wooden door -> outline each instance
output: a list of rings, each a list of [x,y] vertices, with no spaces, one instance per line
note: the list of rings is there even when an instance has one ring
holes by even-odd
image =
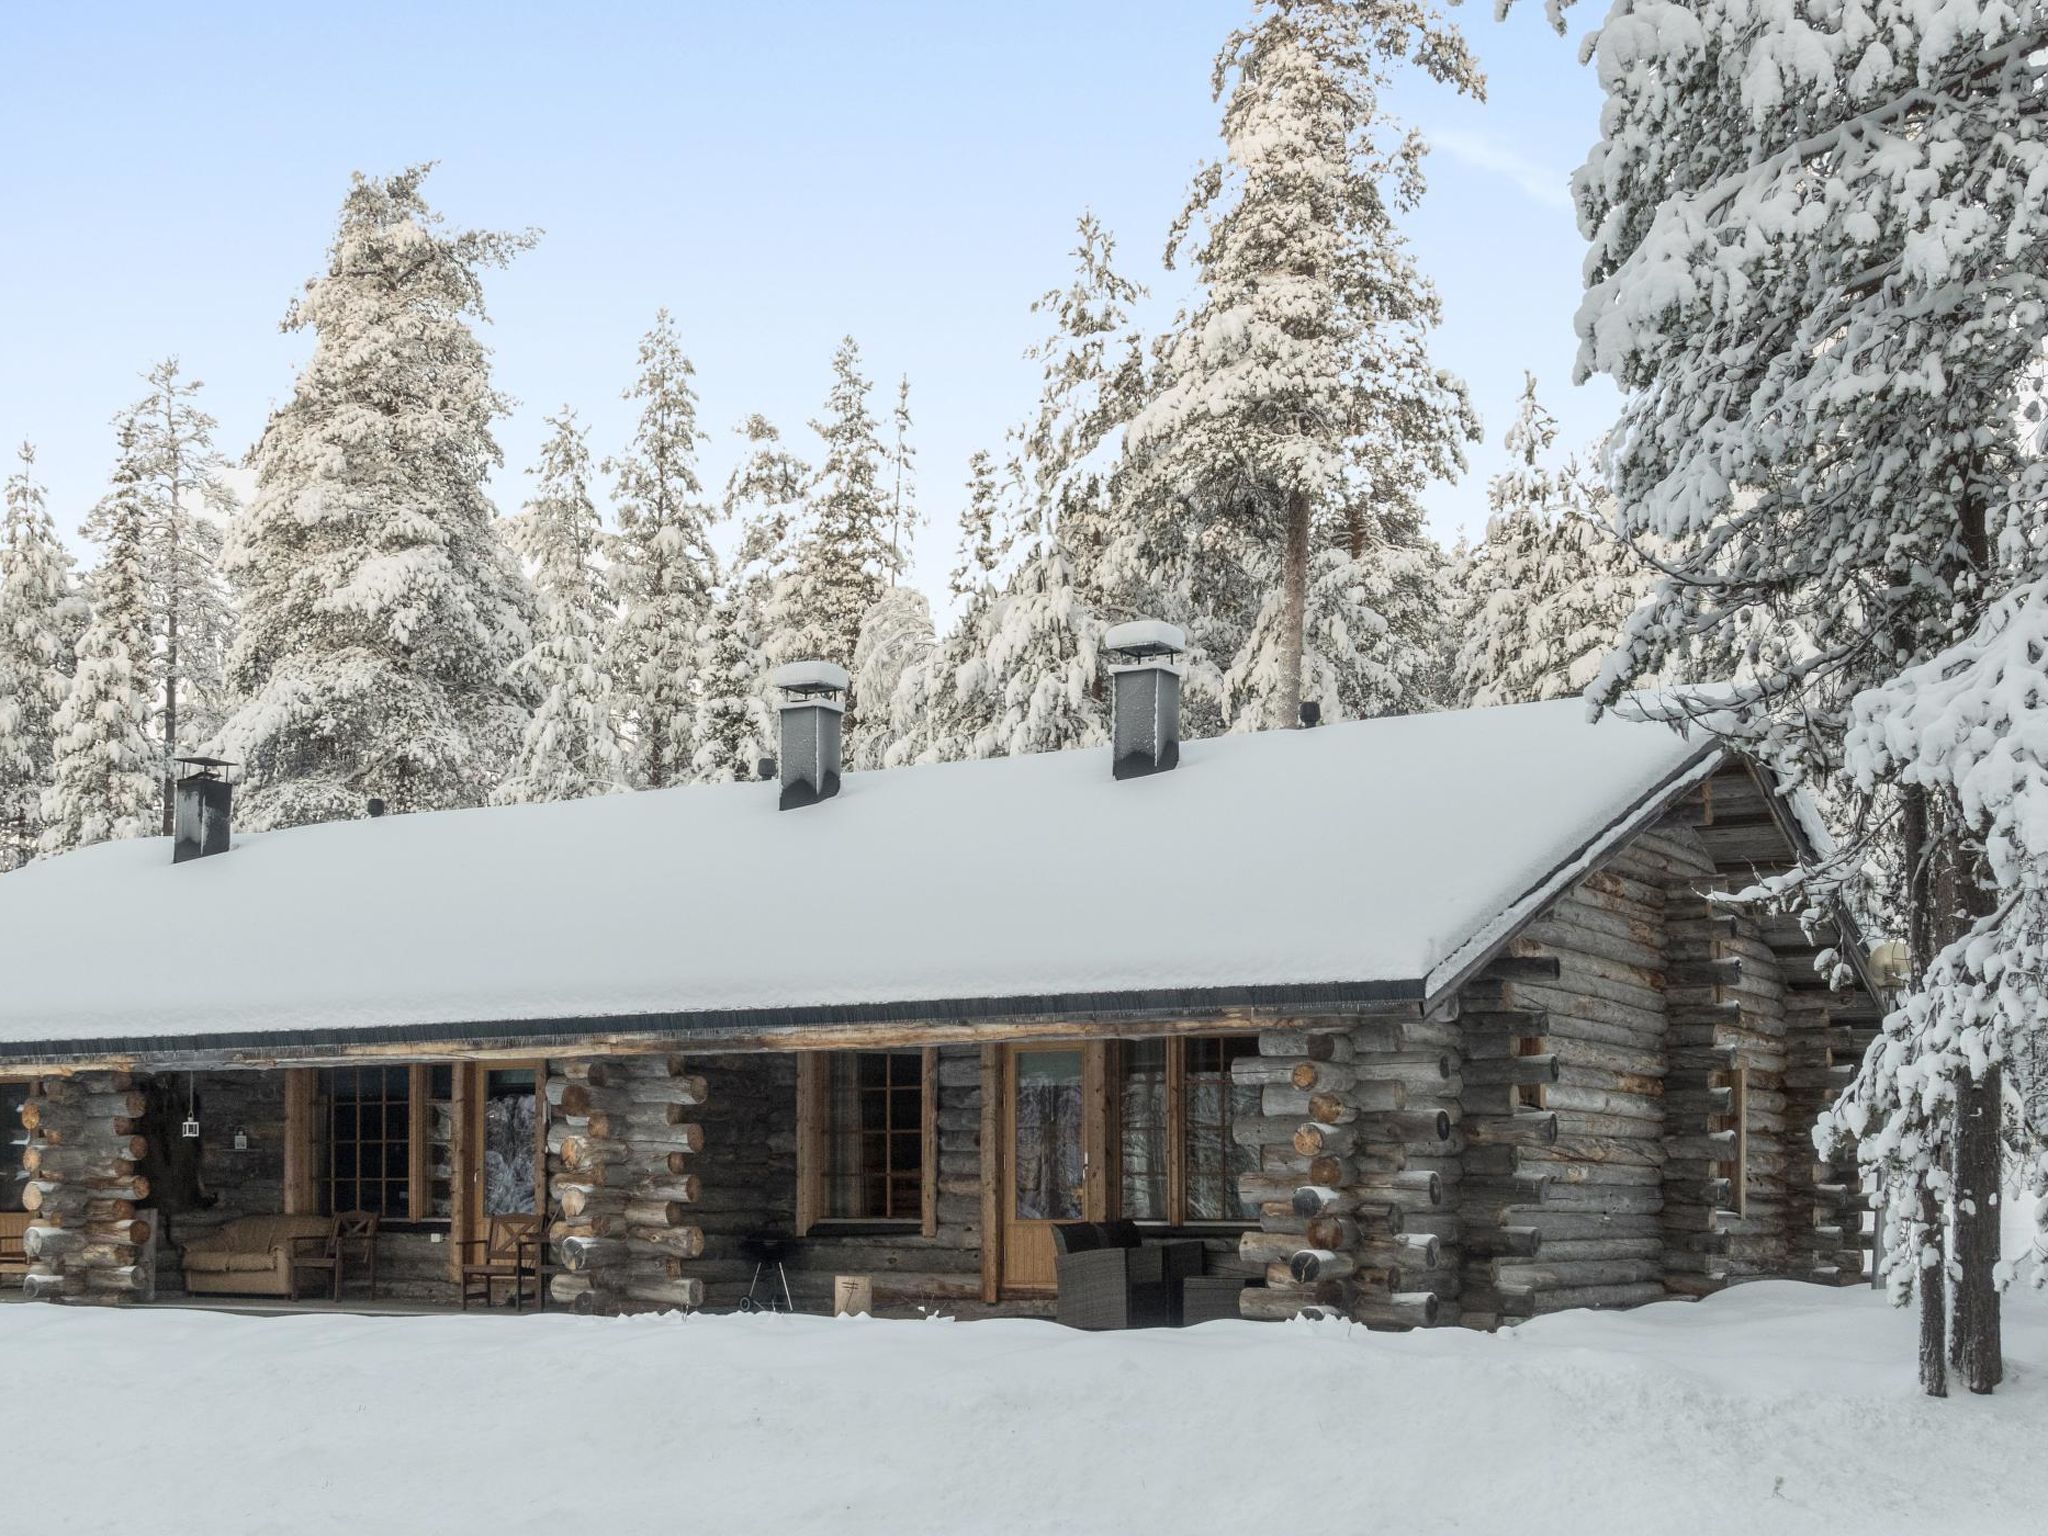
[[[1003,1224],[1001,1282],[1005,1294],[1048,1294],[1056,1289],[1052,1227],[1065,1222],[1106,1219],[1106,1063],[1101,1046],[1074,1042],[1011,1046],[1006,1061],[1000,1201]]]
[[[456,1071],[468,1077],[457,1097],[462,1153],[458,1172],[466,1184],[460,1235],[470,1241],[486,1238],[491,1215],[545,1214],[546,1101],[541,1091],[545,1080],[543,1062],[463,1063]]]

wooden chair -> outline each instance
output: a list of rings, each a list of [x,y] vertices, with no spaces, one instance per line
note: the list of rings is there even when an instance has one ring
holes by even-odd
[[[29,1269],[29,1261],[26,1253],[25,1234],[0,1233],[0,1277],[18,1278],[26,1275]]]
[[[537,1214],[499,1215],[489,1218],[485,1237],[463,1242],[464,1258],[460,1268],[460,1305],[465,1312],[473,1300],[480,1300],[487,1308],[495,1303],[495,1288],[501,1284],[511,1284],[515,1310],[523,1310],[526,1282],[534,1281],[541,1306],[545,1307],[545,1267],[540,1249],[541,1219]]]
[[[377,1299],[378,1263],[378,1231],[381,1217],[371,1212],[337,1213],[327,1235],[294,1239],[291,1261],[291,1300],[300,1300],[300,1271],[326,1271],[331,1275],[331,1298],[339,1303],[350,1265],[367,1272],[369,1300]]]

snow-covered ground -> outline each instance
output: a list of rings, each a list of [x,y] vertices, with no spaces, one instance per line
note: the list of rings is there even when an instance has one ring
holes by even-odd
[[[1993,1399],[1923,1400],[1913,1384],[1913,1318],[1872,1295],[1773,1282],[1621,1314],[1563,1314],[1493,1337],[1455,1330],[1388,1336],[1335,1324],[1212,1324],[1186,1331],[1085,1335],[1042,1322],[901,1322],[720,1316],[596,1320],[527,1316],[245,1318],[189,1311],[89,1312],[34,1306],[0,1307],[0,1366],[11,1383],[13,1438],[42,1487],[88,1492],[108,1479],[208,1536],[377,1530],[407,1536],[484,1532],[1058,1533],[1295,1530],[1648,1536],[1652,1533],[2040,1532],[2048,1499],[2048,1303],[2030,1291],[2008,1303],[2009,1384]]]

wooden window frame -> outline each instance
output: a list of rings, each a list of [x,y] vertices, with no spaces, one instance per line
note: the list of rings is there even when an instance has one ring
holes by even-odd
[[[1165,1037],[1165,1143],[1167,1151],[1166,1211],[1164,1216],[1130,1218],[1147,1227],[1247,1230],[1260,1225],[1256,1217],[1202,1217],[1189,1215],[1188,1102],[1188,1047],[1197,1041],[1250,1039],[1249,1034],[1221,1033],[1213,1035],[1182,1035]],[[1107,1108],[1101,1122],[1106,1126],[1107,1156],[1101,1160],[1108,1178],[1109,1206],[1116,1218],[1122,1218],[1123,1189],[1120,1162],[1123,1122],[1123,1090],[1128,1042],[1117,1042],[1108,1074]]]
[[[283,1214],[320,1214],[322,1205],[331,1197],[331,1177],[324,1188],[321,1174],[320,1073],[323,1068],[287,1068],[284,1073],[284,1160],[282,1196]],[[432,1130],[432,1063],[407,1063],[407,1184],[406,1211],[387,1218],[417,1223],[432,1223],[433,1190],[431,1152]],[[391,1064],[343,1062],[334,1070],[385,1069]],[[465,1068],[457,1064],[455,1074],[459,1080]],[[458,1122],[457,1141],[463,1136]]]
[[[405,1152],[406,1195],[404,1212],[378,1211],[384,1220],[411,1220],[419,1202],[418,1186],[411,1177],[419,1154],[416,1139],[419,1103],[419,1067],[407,1066],[403,1081],[404,1107],[407,1142]],[[330,1215],[362,1208],[359,1203],[341,1208],[336,1198],[337,1182],[333,1169],[333,1150],[336,1143],[336,1099],[329,1094],[325,1108],[325,1170],[316,1156],[309,1160],[315,1182],[313,1211]],[[384,1061],[355,1061],[320,1070],[333,1072],[376,1073],[382,1078],[398,1068]],[[392,1182],[387,1152],[380,1157],[377,1177],[366,1180],[359,1167],[352,1181],[358,1203],[366,1183],[389,1187]],[[380,1095],[376,1101],[383,1110],[387,1133],[374,1144],[389,1149],[388,1114],[396,1101],[380,1083]],[[351,1101],[358,1105],[356,1146],[362,1146],[360,1105],[367,1101],[359,1094]],[[316,1076],[314,1084],[316,1116],[319,1108],[320,1084]]]
[[[799,1239],[820,1228],[841,1231],[856,1230],[936,1236],[938,1225],[938,1049],[927,1047],[919,1052],[920,1117],[919,1194],[917,1214],[903,1217],[835,1217],[828,1213],[827,1175],[830,1161],[831,1122],[830,1081],[833,1059],[864,1054],[906,1055],[905,1051],[808,1051],[797,1056],[797,1171],[794,1232]]]

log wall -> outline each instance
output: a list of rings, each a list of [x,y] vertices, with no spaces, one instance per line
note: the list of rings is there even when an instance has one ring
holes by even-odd
[[[32,1215],[24,1236],[30,1266],[23,1287],[30,1298],[76,1304],[114,1305],[140,1300],[147,1284],[146,1251],[153,1241],[153,1222],[140,1206],[149,1196],[148,1179],[138,1170],[149,1149],[141,1130],[148,1102],[131,1073],[89,1072],[66,1078],[43,1079],[34,1086],[20,1114],[26,1131],[24,1204]]]
[[[691,1271],[705,1280],[707,1306],[718,1310],[737,1306],[748,1290],[754,1267],[741,1251],[744,1238],[778,1239],[787,1245],[784,1262],[792,1296],[799,1311],[829,1312],[835,1274],[872,1275],[877,1313],[907,1314],[977,1302],[981,1293],[981,1087],[979,1046],[940,1047],[937,1071],[938,1190],[936,1234],[926,1238],[921,1230],[818,1224],[803,1239],[795,1239],[797,1172],[797,1057],[791,1053],[693,1056],[691,1066],[708,1084],[708,1101],[701,1114],[707,1144],[699,1160],[704,1257]],[[763,1278],[758,1295],[766,1297],[773,1272]]]
[[[602,1315],[696,1307],[704,1303],[703,1283],[689,1267],[703,1253],[704,1235],[694,1216],[700,1184],[692,1165],[705,1140],[695,1112],[706,1102],[706,1081],[685,1071],[682,1058],[653,1056],[551,1061],[546,1066],[548,1194],[548,1238],[564,1272],[553,1276],[551,1297],[581,1313]]]
[[[1304,1018],[1259,1035],[1259,1055],[1232,1066],[1237,1081],[1260,1085],[1262,1115],[1237,1127],[1242,1142],[1259,1148],[1260,1170],[1239,1179],[1240,1200],[1260,1213],[1259,1225],[1240,1240],[1240,1260],[1266,1281],[1241,1293],[1239,1310],[1250,1319],[1334,1314],[1378,1327],[1402,1328],[1436,1323],[1457,1312],[1457,1232],[1454,1203],[1457,1179],[1459,1056],[1455,1026],[1438,1020]]]

